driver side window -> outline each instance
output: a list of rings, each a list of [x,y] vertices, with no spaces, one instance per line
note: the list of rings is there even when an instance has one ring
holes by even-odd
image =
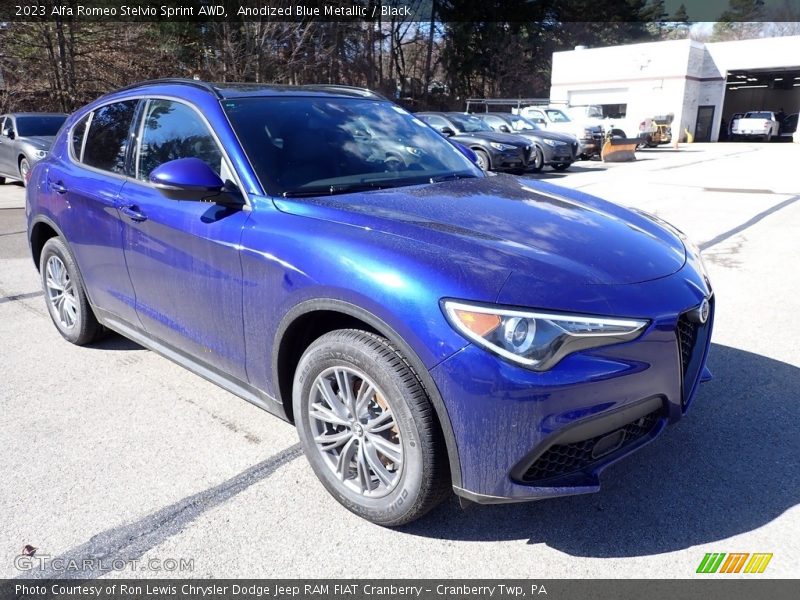
[[[206,124],[194,110],[185,104],[169,100],[151,100],[146,107],[143,121],[141,125],[140,140],[136,161],[136,176],[139,180],[148,181],[151,172],[163,163],[182,158],[197,158],[203,161],[224,180],[229,179],[230,175],[225,167],[222,153]]]

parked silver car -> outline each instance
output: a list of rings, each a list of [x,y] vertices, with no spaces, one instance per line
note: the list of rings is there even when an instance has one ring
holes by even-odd
[[[58,131],[68,115],[60,113],[15,113],[0,116],[0,184],[5,183],[5,179],[17,179],[26,184],[28,174],[32,166],[47,155]]]

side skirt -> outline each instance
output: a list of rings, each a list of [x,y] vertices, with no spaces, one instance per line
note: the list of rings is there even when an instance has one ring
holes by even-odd
[[[97,318],[101,324],[125,337],[162,356],[180,365],[190,371],[283,420],[288,421],[282,403],[261,390],[252,386],[248,383],[232,377],[206,362],[198,360],[182,351],[162,341],[151,336],[139,328],[120,319],[114,315],[104,310],[92,307]]]

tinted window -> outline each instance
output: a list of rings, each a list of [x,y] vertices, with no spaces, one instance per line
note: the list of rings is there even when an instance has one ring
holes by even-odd
[[[72,152],[76,160],[80,161],[83,147],[83,142],[86,131],[86,125],[89,119],[90,115],[85,115],[77,124],[73,126],[71,138]]]
[[[271,195],[319,195],[427,183],[432,179],[451,176],[482,177],[482,173],[449,142],[417,118],[389,102],[366,98],[311,97],[269,97],[224,100],[223,106],[261,182]]]
[[[86,139],[82,162],[93,167],[117,173],[124,173],[125,160],[128,144],[130,127],[137,103],[136,99],[108,105],[97,110],[93,113]]]
[[[748,112],[745,116],[745,118],[751,118],[760,119],[771,120],[773,116],[771,112]]]
[[[19,116],[16,118],[17,132],[20,137],[49,136],[55,136],[66,119],[66,115],[57,115],[55,116]]]
[[[515,115],[510,117],[512,124],[513,129],[516,131],[535,130],[540,129],[536,124],[522,117],[521,117]]]
[[[137,165],[137,177],[142,180],[147,180],[152,170],[166,162],[182,158],[198,158],[204,161],[219,175],[223,175],[223,163],[222,154],[207,126],[196,112],[190,107],[181,103],[165,100],[153,100],[148,105],[144,120]]]
[[[486,115],[481,118],[487,123],[494,129],[499,130],[502,126],[507,125],[504,120],[499,117],[491,115]]]
[[[456,115],[449,115],[450,120],[454,122],[460,131],[470,133],[474,132],[491,131],[491,128],[479,118],[469,115],[463,115],[460,114]]]
[[[435,128],[440,129],[444,127],[449,127],[449,123],[443,118],[437,115],[420,115],[420,118],[431,126]]]

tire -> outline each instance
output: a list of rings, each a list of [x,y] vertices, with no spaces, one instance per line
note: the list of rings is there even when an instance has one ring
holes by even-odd
[[[6,182],[6,178],[1,176],[0,177],[0,185],[4,185]]]
[[[55,237],[48,240],[43,247],[40,260],[40,271],[47,309],[59,333],[68,341],[76,345],[86,345],[104,334],[104,329],[98,322],[87,299],[82,281],[75,262],[68,248],[61,238]]]
[[[403,357],[385,338],[361,330],[337,330],[322,336],[311,344],[301,358],[294,377],[293,402],[295,421],[302,446],[314,472],[331,495],[347,509],[365,519],[382,526],[399,526],[420,518],[440,502],[447,494],[450,484],[443,439],[432,407],[417,377]],[[360,408],[354,408],[365,385],[369,385],[367,396]],[[348,387],[352,403],[344,402],[339,394]],[[357,421],[350,417],[355,413],[362,415]],[[318,442],[321,436],[327,436],[328,442]]]
[[[544,157],[542,149],[538,146],[534,145],[532,153],[533,159],[529,164],[530,172],[537,173],[541,171],[544,166]]]
[[[487,171],[491,170],[491,163],[488,155],[485,151],[478,149],[473,149],[473,151],[477,157],[478,165],[483,171]]]
[[[23,186],[27,186],[27,175],[31,169],[30,164],[27,158],[24,157],[20,160],[19,165],[20,179]]]
[[[552,164],[553,169],[557,171],[566,171],[571,165],[571,163],[558,163],[553,165]]]
[[[764,135],[763,140],[766,144],[767,143],[771,142],[772,137],[772,133],[771,131]]]

